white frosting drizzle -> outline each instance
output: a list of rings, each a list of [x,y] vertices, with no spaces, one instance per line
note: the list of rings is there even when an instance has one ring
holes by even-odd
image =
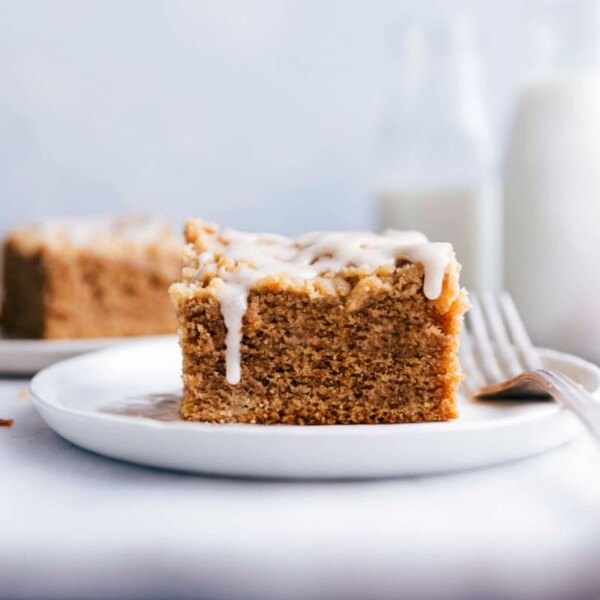
[[[248,234],[225,228],[219,235],[221,245],[217,253],[239,263],[232,271],[220,267],[217,271],[215,251],[209,250],[199,255],[199,268],[195,276],[202,279],[205,274],[217,275],[223,282],[219,292],[220,307],[227,330],[226,343],[226,376],[229,384],[238,384],[241,376],[240,351],[242,336],[242,320],[246,311],[249,290],[255,282],[269,275],[286,275],[292,278],[308,280],[317,278],[327,272],[334,273],[351,266],[374,270],[382,266],[394,266],[399,259],[422,264],[425,272],[424,293],[428,299],[437,299],[441,293],[445,271],[453,255],[452,245],[444,243],[430,243],[424,235],[418,232],[403,232],[388,230],[379,235],[371,233],[315,232],[292,238],[271,234]]]

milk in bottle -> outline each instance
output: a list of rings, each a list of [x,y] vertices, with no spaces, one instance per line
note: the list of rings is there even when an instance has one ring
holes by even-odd
[[[505,157],[504,173],[505,205],[505,273],[507,289],[512,292],[535,342],[600,361],[600,73],[597,50],[600,28],[594,18],[583,9],[579,12],[567,11],[546,15],[534,24],[536,68],[521,91]]]

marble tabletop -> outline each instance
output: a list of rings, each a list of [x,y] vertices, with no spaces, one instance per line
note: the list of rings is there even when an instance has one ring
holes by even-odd
[[[170,473],[116,462],[80,450],[54,434],[37,415],[26,393],[27,380],[0,379],[0,417],[15,419],[12,427],[0,429],[0,598],[37,598],[239,598],[264,600],[286,598],[351,598],[538,599],[600,599],[600,450],[585,433],[569,444],[541,456],[493,468],[441,476],[378,481],[296,482],[230,479]]]

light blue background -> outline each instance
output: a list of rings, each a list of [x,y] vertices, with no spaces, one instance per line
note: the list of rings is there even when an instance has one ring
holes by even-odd
[[[14,2],[0,1],[0,231],[17,222],[55,215],[130,210],[165,214],[178,224],[186,215],[201,216],[242,228],[296,232],[307,229],[363,228],[374,225],[372,195],[375,147],[388,68],[388,45],[391,23],[414,10],[417,16],[431,11],[468,12],[476,19],[484,62],[489,113],[500,140],[505,133],[519,73],[519,48],[525,16],[531,11],[531,1],[420,2],[327,0],[93,1]]]

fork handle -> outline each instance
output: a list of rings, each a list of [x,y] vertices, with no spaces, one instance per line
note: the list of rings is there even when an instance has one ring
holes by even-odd
[[[593,435],[600,441],[600,402],[591,394],[585,390],[582,386],[560,371],[553,369],[541,369],[537,372],[548,381],[556,392],[551,394],[565,406],[574,412]]]
[[[539,369],[537,370],[523,373],[507,382],[500,384],[483,387],[475,394],[479,398],[495,398],[552,397],[575,414],[594,436],[600,442],[600,401],[573,380],[560,371],[553,369]]]

